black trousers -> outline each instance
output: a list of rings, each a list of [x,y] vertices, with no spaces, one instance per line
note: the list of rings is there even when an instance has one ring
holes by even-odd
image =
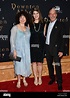
[[[60,63],[61,57],[60,59],[56,50],[56,48],[54,48],[52,49],[49,45],[45,45],[45,49],[46,57],[48,68],[50,79],[55,80],[54,70],[53,61],[55,64],[55,69],[57,82],[59,84],[63,83],[62,82],[62,75],[61,62]]]

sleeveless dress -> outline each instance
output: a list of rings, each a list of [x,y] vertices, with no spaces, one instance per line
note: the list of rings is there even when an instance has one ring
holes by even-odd
[[[42,23],[35,23],[36,31],[33,24],[32,24],[30,28],[31,34],[30,40],[30,44],[31,58],[31,63],[34,62],[43,62],[44,54],[44,46],[45,42],[44,31],[44,24]]]
[[[15,44],[15,49],[17,53],[17,56],[21,57],[21,61],[20,62],[16,61],[14,61],[15,74],[17,75],[21,75],[27,77],[30,75],[31,75],[32,71],[31,73],[31,64],[30,51],[30,31],[27,26],[26,31],[24,31],[24,32],[18,29],[16,25],[15,28],[16,29],[17,29],[16,33],[17,31],[16,35],[15,40],[14,46]],[[14,33],[14,32],[13,31],[13,33]]]

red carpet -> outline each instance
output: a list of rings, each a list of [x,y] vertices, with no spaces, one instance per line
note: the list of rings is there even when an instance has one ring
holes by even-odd
[[[43,81],[42,85],[37,86],[36,87],[33,83],[34,78],[27,78],[27,81],[29,85],[26,87],[25,88],[22,82],[21,84],[21,88],[20,89],[16,88],[16,86],[17,80],[10,81],[4,82],[0,82],[0,92],[59,92],[58,90],[57,87],[57,83],[51,84],[53,85],[48,85],[49,80],[50,80],[48,76],[42,76],[42,81]],[[60,92],[70,92],[70,73],[66,74],[63,74],[63,85],[62,83],[63,87],[63,90],[61,91]]]
[[[63,76],[63,85],[62,83],[63,87],[63,89],[64,90],[58,91],[57,87],[57,83],[53,83],[52,85],[48,85],[49,79],[50,81],[49,76],[42,76],[42,81],[43,81],[42,85],[36,86],[35,86],[33,82],[34,78],[27,78],[27,82],[30,84],[26,87],[25,88],[22,82],[21,84],[21,88],[20,89],[16,88],[16,86],[17,80],[10,81],[4,82],[0,82],[0,96],[1,98],[4,97],[10,97],[14,98],[23,96],[24,97],[29,97],[30,98],[30,96],[36,98],[34,97],[39,98],[41,97],[42,98],[43,95],[43,98],[46,96],[49,96],[50,98],[53,97],[54,98],[58,97],[62,98],[60,97],[65,97],[65,98],[70,96],[70,73],[68,73],[66,74],[61,75]]]

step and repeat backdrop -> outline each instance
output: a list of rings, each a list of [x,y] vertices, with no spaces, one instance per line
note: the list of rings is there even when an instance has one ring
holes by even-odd
[[[30,15],[31,13],[31,9],[36,6],[39,7],[43,16],[44,21],[47,22],[48,20],[48,12],[50,8],[55,6],[59,11],[58,19],[65,24],[65,43],[64,54],[65,56],[69,55],[69,36],[70,38],[69,33],[69,26],[70,22],[69,24],[70,11],[69,11],[70,9],[69,0],[0,0],[0,62],[6,62],[11,60],[9,60],[10,46],[10,31],[12,27],[15,23],[15,17],[16,13],[22,10],[24,10],[28,12]]]

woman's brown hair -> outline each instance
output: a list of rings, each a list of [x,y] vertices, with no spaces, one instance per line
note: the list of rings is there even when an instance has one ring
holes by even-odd
[[[34,7],[32,10],[31,14],[33,15],[33,12],[36,11],[39,13],[39,22],[42,22],[43,24],[43,19],[40,9],[38,7]],[[32,15],[32,24],[34,21],[34,17]]]

